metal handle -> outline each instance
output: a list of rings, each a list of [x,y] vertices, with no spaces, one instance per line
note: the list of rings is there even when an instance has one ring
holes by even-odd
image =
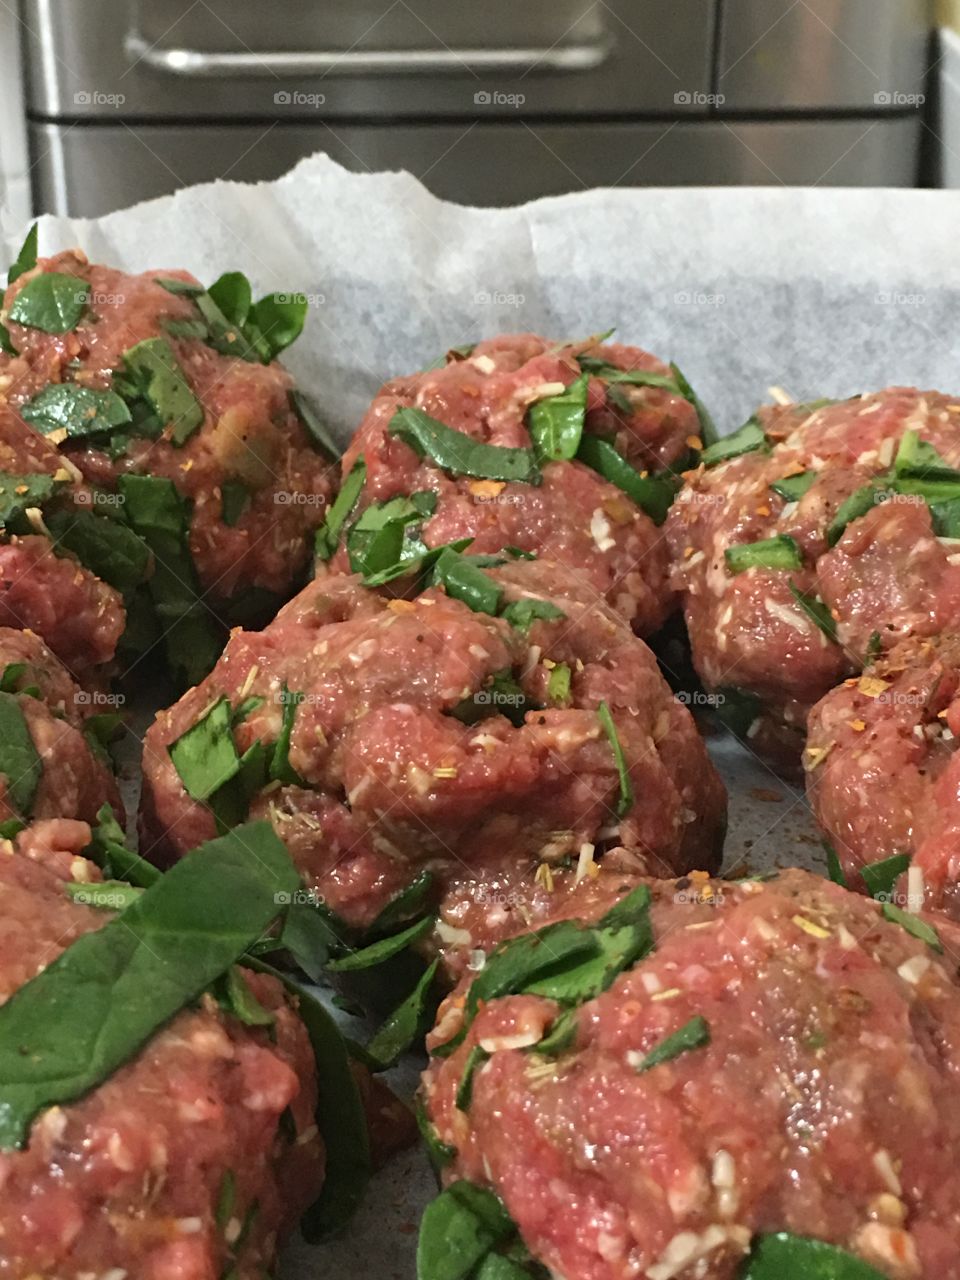
[[[369,50],[273,51],[261,54],[251,51],[209,51],[179,47],[163,49],[148,43],[141,35],[132,32],[125,41],[129,55],[155,70],[172,75],[198,79],[236,76],[349,75],[368,74],[399,75],[428,73],[443,74],[483,71],[490,74],[541,71],[585,71],[598,67],[609,54],[609,41],[599,40],[564,46],[522,48]]]

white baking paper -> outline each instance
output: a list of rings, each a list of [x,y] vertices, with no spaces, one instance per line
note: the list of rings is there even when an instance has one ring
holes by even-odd
[[[257,291],[303,291],[312,301],[306,332],[284,359],[323,406],[329,423],[344,443],[383,379],[421,368],[455,345],[503,332],[533,330],[558,338],[584,336],[616,326],[618,338],[677,361],[726,432],[740,424],[773,385],[800,399],[844,396],[897,383],[960,391],[960,253],[956,249],[960,192],[814,189],[630,189],[587,192],[503,210],[469,209],[438,201],[407,173],[353,175],[319,154],[272,184],[218,183],[191,188],[94,221],[46,216],[40,224],[42,254],[78,244],[92,257],[131,270],[186,267],[207,283],[228,268],[245,270]],[[421,1151],[397,1157],[374,1181],[367,1203],[343,1238],[316,1249],[296,1242],[286,1251],[282,1280],[413,1280],[417,1218],[435,1186]],[[730,791],[730,827],[724,868],[741,874],[775,865],[824,865],[803,796],[727,737],[710,743]],[[400,1092],[412,1092],[420,1064],[413,1057],[394,1075]]]

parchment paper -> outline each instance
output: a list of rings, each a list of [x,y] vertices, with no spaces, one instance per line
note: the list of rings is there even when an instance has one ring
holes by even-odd
[[[635,189],[586,192],[505,210],[475,210],[440,202],[407,173],[355,175],[316,155],[273,184],[206,184],[93,221],[44,216],[39,234],[42,254],[78,244],[93,258],[130,269],[186,267],[207,283],[226,269],[243,269],[258,291],[306,291],[312,304],[305,334],[284,358],[303,386],[318,398],[334,431],[344,443],[382,380],[425,366],[451,346],[501,332],[535,330],[557,338],[582,336],[616,326],[617,337],[677,361],[726,432],[739,425],[775,384],[799,399],[843,396],[896,383],[960,391],[960,307],[960,192],[787,189]],[[418,1213],[436,1190],[424,1157],[418,1150],[397,1158],[375,1179],[365,1206],[344,1237],[315,1250],[296,1242],[286,1251],[281,1280],[413,1280]],[[819,843],[802,796],[729,738],[720,737],[710,747],[730,789],[730,828],[724,869],[741,873],[777,865],[822,866]],[[401,1093],[411,1093],[421,1064],[412,1056],[392,1077]],[[15,236],[7,245],[9,260],[20,245]]]

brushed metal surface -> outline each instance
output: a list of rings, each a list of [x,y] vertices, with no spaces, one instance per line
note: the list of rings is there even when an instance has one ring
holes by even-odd
[[[276,178],[304,156],[319,149],[354,171],[408,168],[435,194],[464,204],[499,205],[598,186],[747,184],[778,185],[909,186],[915,182],[920,121],[915,117],[885,120],[851,119],[828,121],[537,124],[534,129],[521,124],[346,125],[334,127],[294,125],[124,125],[32,124],[30,134],[36,210],[90,216],[217,177],[248,181]]]

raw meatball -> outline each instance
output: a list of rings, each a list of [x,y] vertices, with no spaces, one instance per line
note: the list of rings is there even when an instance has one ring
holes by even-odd
[[[367,468],[357,510],[403,495],[430,492],[435,505],[420,534],[428,548],[470,537],[472,554],[498,553],[511,544],[577,570],[639,633],[647,635],[663,623],[675,603],[667,584],[668,550],[654,520],[618,487],[578,457],[544,462],[539,482],[483,478],[443,468],[390,431],[398,409],[415,408],[472,441],[507,449],[531,449],[530,409],[584,379],[586,402],[581,414],[583,439],[614,447],[639,484],[645,483],[633,469],[672,472],[699,446],[697,410],[677,389],[612,382],[615,371],[645,370],[661,382],[672,379],[668,367],[634,348],[553,344],[533,335],[513,335],[480,343],[466,359],[453,354],[443,367],[389,381],[374,400],[343,459],[343,476],[362,458]],[[353,567],[343,546],[331,562],[334,572]],[[668,503],[673,493],[667,478],[660,477],[661,500]],[[664,512],[650,507],[658,521]],[[594,377],[592,367],[607,371]]]
[[[742,455],[693,473],[671,510],[666,527],[674,562],[673,583],[682,593],[695,664],[706,685],[725,699],[751,743],[786,764],[797,762],[809,707],[843,678],[861,669],[866,660],[908,636],[934,636],[956,625],[960,617],[960,562],[953,564],[956,511],[949,503],[960,491],[960,405],[941,393],[894,388],[850,400],[768,410],[748,426]]]
[[[351,925],[365,925],[426,866],[442,881],[464,869],[485,877],[505,865],[530,871],[624,846],[645,869],[672,872],[716,864],[724,826],[726,796],[688,713],[672,696],[645,644],[577,578],[555,564],[522,561],[488,571],[507,617],[477,611],[433,588],[413,600],[388,600],[363,589],[355,578],[333,576],[313,582],[262,633],[235,631],[211,676],[158,718],[146,736],[142,852],[163,859],[179,856],[215,832],[215,812],[233,804],[236,784],[210,792],[221,773],[201,779],[190,763],[205,754],[217,716],[226,725],[228,773],[265,748],[269,759],[246,794],[252,813],[270,817],[312,891]],[[551,616],[522,618],[527,608]]]
[[[531,1255],[554,1275],[586,1280],[671,1279],[731,1280],[759,1238],[789,1232],[779,1246],[796,1250],[818,1240],[861,1259],[891,1280],[960,1276],[960,996],[955,929],[934,915],[886,918],[879,904],[805,872],[791,870],[764,881],[653,884],[648,917],[634,881],[605,898],[594,890],[583,923],[600,927],[614,976],[598,995],[601,967],[570,947],[560,959],[561,934],[521,951],[496,975],[497,952],[446,999],[429,1042],[432,1056],[422,1084],[425,1107],[447,1156],[444,1181],[465,1180],[499,1195]],[[790,1274],[838,1274],[835,1255],[795,1260]],[[469,1002],[474,979],[496,992]],[[562,995],[562,1000],[528,990],[535,982]],[[599,915],[613,903],[620,921]],[[565,914],[583,911],[570,899]]]

